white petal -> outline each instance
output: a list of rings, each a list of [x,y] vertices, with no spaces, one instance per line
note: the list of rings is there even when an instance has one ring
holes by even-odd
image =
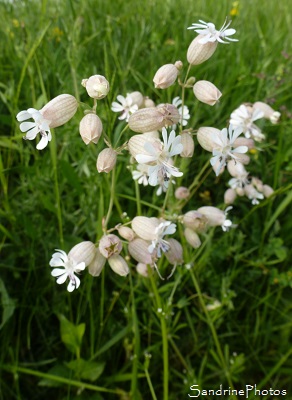
[[[74,266],[74,271],[80,271],[84,270],[86,266],[85,263],[86,262],[83,262],[79,263],[75,268]]]
[[[29,131],[26,132],[25,139],[31,140],[35,139],[37,135],[39,132],[39,131],[38,127],[34,127],[34,128],[29,130]]]
[[[67,291],[70,292],[74,291],[75,287],[76,287],[74,282],[70,280],[68,285],[67,287]]]
[[[146,163],[155,161],[157,158],[153,156],[147,155],[139,154],[135,157],[137,161],[140,164],[146,164]]]
[[[48,137],[47,135],[43,135],[41,138],[40,142],[38,143],[36,147],[38,150],[42,150],[43,149],[47,146],[48,142]]]
[[[247,152],[248,151],[248,147],[246,146],[240,146],[236,148],[231,152],[236,153],[240,153],[242,154]]]
[[[124,107],[118,103],[117,102],[113,102],[111,108],[112,111],[115,112],[122,112],[124,109]]]
[[[63,284],[66,280],[68,276],[68,275],[69,274],[65,273],[59,277],[56,281],[57,284]]]
[[[57,268],[56,268],[51,271],[51,275],[55,277],[60,276],[64,274],[68,275],[67,274],[67,273],[65,269]]]
[[[61,266],[65,266],[65,265],[64,261],[60,258],[52,258],[50,261],[49,265],[52,267]]]
[[[16,116],[16,118],[19,122],[24,121],[31,118],[31,114],[25,110],[26,111],[23,111],[19,112]]]
[[[35,122],[23,122],[20,124],[20,128],[21,132],[26,132],[33,128],[36,128],[38,133],[38,129],[37,126]]]

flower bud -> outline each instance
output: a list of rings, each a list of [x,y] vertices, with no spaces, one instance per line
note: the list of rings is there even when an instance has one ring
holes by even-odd
[[[162,89],[168,88],[170,86],[176,81],[179,72],[177,67],[173,64],[166,64],[159,68],[155,75],[153,79],[154,85],[155,83],[155,88]]]
[[[270,120],[272,122],[270,123],[276,124],[278,121],[281,115],[281,113],[276,111],[271,107],[267,104],[263,102],[257,102],[253,104],[253,109],[257,109],[263,112],[263,117]]]
[[[153,240],[153,239],[155,235],[155,230],[158,226],[160,221],[156,218],[151,218],[140,216],[137,217],[135,217],[132,221],[132,228],[135,233],[141,238],[145,240]]]
[[[103,269],[106,262],[106,258],[101,254],[99,249],[97,247],[96,250],[95,256],[90,264],[89,263],[88,270],[89,274],[90,274],[95,277],[99,276]]]
[[[161,129],[165,126],[164,117],[160,111],[155,107],[150,107],[148,108],[143,108],[138,110],[130,116],[128,121],[129,127],[132,131],[142,133]]]
[[[201,245],[201,241],[197,233],[189,228],[186,228],[184,231],[184,235],[188,243],[195,249],[200,247]]]
[[[249,138],[242,137],[238,137],[234,142],[234,143],[233,147],[236,148],[240,146],[247,146],[249,150],[255,148],[255,144],[253,139]]]
[[[84,262],[86,267],[87,266],[91,263],[95,256],[95,252],[96,250],[95,246],[92,242],[88,241],[84,241],[76,245],[72,248],[68,254],[68,258],[72,259],[77,264]]]
[[[131,256],[138,262],[146,264],[153,264],[152,256],[149,252],[148,248],[150,244],[151,243],[139,238],[135,238],[134,240],[130,242],[128,246],[128,250]]]
[[[128,241],[132,241],[135,237],[135,235],[134,231],[130,228],[126,226],[122,226],[118,228],[118,231],[120,236]]]
[[[188,211],[184,216],[183,214],[183,221],[182,221],[185,226],[195,231],[201,232],[205,229],[207,221],[206,217],[202,214],[197,211],[193,210],[190,210],[192,211]]]
[[[259,179],[260,178],[252,177],[251,183],[259,192],[263,192],[263,182]]]
[[[250,158],[247,154],[237,153],[236,154],[236,160],[241,163],[245,165],[249,164],[250,160]]]
[[[117,255],[121,252],[122,248],[122,244],[121,241],[118,236],[117,236],[113,234],[109,234],[102,237],[99,243],[99,249],[101,254],[106,258],[112,257],[113,255]]]
[[[76,112],[78,107],[78,103],[75,97],[71,95],[67,94],[62,94],[49,101],[40,111],[44,118],[45,119],[50,121],[49,128],[55,128],[61,126],[67,122],[73,117]]]
[[[108,260],[108,262],[110,266],[114,272],[121,276],[126,276],[130,272],[129,269],[128,265],[124,258],[119,255],[112,255]]]
[[[165,103],[167,104],[160,104],[160,105],[156,107],[161,113],[163,116],[164,126],[170,126],[174,124],[178,124],[180,122],[181,118],[177,107],[172,104]]]
[[[237,196],[237,194],[235,190],[231,188],[230,188],[226,190],[224,196],[224,203],[228,205],[233,204]]]
[[[273,188],[268,185],[263,185],[263,193],[266,198],[270,197],[274,192]]]
[[[187,58],[188,62],[192,65],[198,65],[209,59],[212,56],[216,49],[218,43],[217,41],[213,42],[208,42],[204,44],[199,43],[199,41],[205,36],[201,35],[198,35],[191,43],[188,49],[187,54]]]
[[[143,106],[146,108],[151,108],[156,107],[156,106],[153,100],[146,96],[145,98],[144,96]]]
[[[178,187],[175,191],[175,198],[179,200],[182,199],[186,199],[190,196],[190,192],[188,188],[181,186],[182,187]]]
[[[128,149],[132,156],[135,157],[139,154],[144,154],[145,150],[144,145],[149,142],[150,143],[155,143],[159,144],[160,140],[153,139],[153,137],[147,133],[144,134],[136,135],[135,135],[131,137],[128,143]]]
[[[138,91],[135,91],[131,93],[128,95],[132,98],[132,102],[133,106],[134,104],[138,105],[138,108],[141,108],[144,101],[144,98],[142,94]]]
[[[117,159],[117,155],[116,151],[111,148],[106,148],[99,153],[96,166],[99,173],[103,172],[107,173],[109,172],[115,167]]]
[[[244,188],[238,187],[235,189],[237,195],[241,197],[245,195],[245,193]]]
[[[216,149],[217,144],[212,140],[212,135],[216,135],[220,136],[221,131],[219,129],[211,127],[200,127],[197,133],[197,139],[202,148],[203,148],[211,153],[215,147]]]
[[[227,166],[228,171],[232,177],[240,177],[245,175],[247,176],[248,174],[243,165],[243,164],[232,159],[228,161]]]
[[[96,144],[98,141],[101,135],[103,127],[100,118],[95,114],[91,113],[86,115],[85,115],[80,122],[79,129],[80,134],[85,144],[87,145],[92,142],[92,143]]]
[[[252,200],[252,204],[259,204],[259,199],[263,199],[264,197],[264,195],[256,190],[256,188],[251,184],[246,184],[244,188],[245,195],[251,200]]]
[[[152,131],[143,133],[142,135],[145,135],[151,138],[155,139],[159,139],[160,137],[159,133],[156,129],[156,131]]]
[[[167,240],[167,241],[169,245],[170,246],[168,251],[164,253],[166,257],[170,264],[175,265],[179,265],[183,263],[184,262],[183,257],[183,249],[181,245],[176,239],[171,238]]]
[[[208,223],[209,226],[221,226],[224,231],[225,231],[232,225],[231,221],[226,219],[226,214],[228,210],[232,208],[233,207],[228,207],[225,211],[225,212],[215,207],[209,206],[199,207],[198,212],[199,212],[206,216]]]
[[[193,91],[196,98],[200,101],[204,103],[212,106],[216,104],[221,96],[222,96],[222,94],[213,83],[210,82],[205,80],[200,80],[202,81],[197,81],[193,87]]]
[[[147,264],[142,263],[138,263],[136,267],[137,272],[141,275],[145,277],[146,277],[150,276],[148,274],[148,269]]]
[[[109,83],[105,77],[101,75],[94,75],[87,79],[82,80],[81,84],[85,87],[88,94],[91,98],[97,99],[99,100],[103,98],[108,94],[109,90]]]
[[[194,153],[194,147],[195,147],[193,138],[190,133],[185,132],[183,133],[181,133],[181,144],[183,145],[183,149],[181,153],[180,154],[181,157],[188,158],[192,157]]]

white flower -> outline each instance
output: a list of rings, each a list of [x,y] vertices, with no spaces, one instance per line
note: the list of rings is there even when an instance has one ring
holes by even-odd
[[[230,25],[232,21],[227,22],[227,17],[224,23],[220,30],[216,30],[215,26],[212,22],[207,23],[201,20],[198,21],[201,23],[193,23],[192,26],[186,29],[192,29],[199,34],[205,36],[199,40],[199,43],[204,44],[208,42],[212,42],[219,41],[217,42],[228,44],[227,40],[228,41],[237,41],[239,40],[228,37],[236,33],[236,29],[227,29]]]
[[[134,180],[137,180],[139,184],[143,184],[143,186],[147,186],[148,184],[148,166],[144,164],[138,164],[137,166],[137,170],[132,171],[132,176]]]
[[[169,221],[164,221],[159,224],[155,229],[154,233],[154,237],[151,242],[152,242],[150,246],[149,245],[148,250],[151,254],[156,250],[157,257],[161,257],[161,252],[166,252],[168,251],[170,247],[169,243],[165,240],[162,238],[166,235],[172,234],[175,233],[176,229],[176,224],[174,224]]]
[[[246,138],[252,138],[258,141],[262,141],[265,137],[260,130],[253,122],[259,119],[264,117],[263,111],[249,107],[249,108],[242,104],[241,106],[234,111],[231,115],[230,124],[236,127],[241,127],[244,134]]]
[[[232,189],[243,188],[249,182],[247,176],[248,178],[248,172],[246,175],[242,175],[235,178],[230,179],[228,183],[229,185]]]
[[[123,113],[118,117],[118,119],[127,121],[128,122],[130,115],[137,111],[138,110],[138,106],[137,104],[133,104],[133,100],[129,93],[128,95],[127,93],[126,99],[124,96],[120,95],[117,96],[117,100],[120,102],[113,102],[111,107],[111,111]]]
[[[244,189],[245,191],[246,196],[250,199],[252,204],[255,205],[259,204],[259,200],[265,199],[263,193],[258,192],[254,186],[250,184],[247,184]]]
[[[173,99],[172,104],[177,107],[178,110],[181,118],[180,119],[179,123],[183,126],[186,126],[190,117],[189,110],[187,106],[185,104],[182,108],[182,105],[181,107],[182,101],[179,96],[178,96]],[[176,129],[176,125],[173,125],[172,129]]]
[[[19,112],[16,117],[19,122],[21,122],[20,127],[21,132],[26,132],[26,136],[22,138],[30,140],[34,140],[39,132],[41,136],[41,139],[36,147],[39,151],[40,150],[44,149],[52,138],[49,126],[51,121],[45,119],[41,112],[33,108],[28,108],[30,109]],[[35,122],[22,122],[32,118]]]
[[[230,206],[226,208],[224,212],[225,218],[224,222],[222,223],[221,227],[224,232],[228,231],[231,227],[235,227],[237,225],[232,224],[232,221],[228,219],[227,220],[227,215],[229,211],[234,207]]]
[[[53,254],[52,258],[49,263],[51,267],[64,267],[62,268],[54,268],[51,273],[51,275],[58,278],[56,282],[59,284],[63,284],[69,277],[69,283],[67,287],[68,292],[72,292],[75,288],[77,289],[80,285],[80,280],[75,274],[85,269],[86,266],[84,262],[77,263],[62,250],[55,249],[56,253]]]
[[[183,148],[180,135],[175,136],[175,131],[172,130],[167,138],[167,130],[164,128],[162,128],[163,143],[154,143],[146,142],[144,146],[145,152],[147,154],[139,154],[135,156],[136,159],[139,164],[149,164],[148,173],[149,178],[148,181],[149,185],[155,186],[159,183],[160,185],[162,181],[167,182],[169,181],[171,176],[179,177],[183,175],[178,169],[172,165],[172,161],[171,157],[175,155],[180,154]]]
[[[234,142],[237,138],[242,132],[242,127],[234,128],[231,124],[228,129],[226,128],[222,129],[220,133],[212,134],[212,140],[215,146],[213,150],[213,156],[210,161],[212,166],[217,166],[215,173],[217,177],[222,167],[226,165],[226,161],[231,158],[237,159],[236,153],[242,154],[248,151],[248,146],[240,146],[233,149],[234,145]]]

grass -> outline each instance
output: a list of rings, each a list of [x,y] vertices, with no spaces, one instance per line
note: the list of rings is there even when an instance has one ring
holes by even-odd
[[[118,277],[107,267],[98,279],[83,273],[81,288],[70,294],[51,277],[48,264],[54,248],[68,250],[83,240],[97,241],[102,236],[102,218],[106,216],[112,193],[113,209],[108,223],[111,228],[120,221],[129,221],[141,210],[142,215],[155,216],[163,204],[163,197],[157,199],[151,188],[136,188],[127,169],[128,157],[125,153],[117,159],[115,192],[110,192],[111,176],[96,173],[96,156],[104,146],[103,142],[86,147],[80,139],[78,125],[89,102],[80,80],[96,73],[105,75],[110,82],[111,92],[98,106],[98,114],[103,122],[105,131],[114,144],[124,126],[109,109],[117,95],[137,90],[159,102],[168,102],[179,93],[175,85],[164,91],[154,89],[152,81],[155,72],[163,64],[180,60],[186,63],[185,53],[195,34],[185,29],[200,18],[220,25],[233,7],[231,1],[156,1],[145,2],[47,1],[28,1],[0,2],[1,79],[0,88],[1,155],[0,160],[1,199],[0,220],[1,242],[1,271],[0,288],[2,303],[0,374],[0,400],[45,398],[94,400],[129,399],[154,399],[173,400],[187,398],[192,385],[199,385],[200,389],[234,388],[238,390],[256,384],[258,389],[286,390],[288,399],[292,391],[291,331],[292,327],[291,290],[291,174],[291,71],[292,49],[288,28],[291,24],[291,13],[288,0],[277,2],[262,0],[260,8],[251,0],[239,1],[239,14],[232,19],[239,43],[219,46],[210,61],[191,69],[191,75],[214,82],[223,93],[221,104],[213,108],[195,102],[191,89],[185,93],[192,115],[190,127],[211,126],[223,129],[231,112],[243,102],[272,101],[274,109],[281,109],[282,115],[279,125],[263,124],[267,139],[251,157],[250,172],[275,189],[274,195],[253,207],[247,199],[237,199],[231,217],[238,227],[223,235],[220,228],[210,230],[204,237],[202,247],[194,251],[186,244],[181,223],[177,230],[184,246],[184,258],[193,268],[178,267],[171,280],[161,281],[156,274],[147,280],[136,273],[134,260],[129,261],[132,273],[126,278]],[[69,123],[55,130],[52,143],[45,151],[37,152],[34,142],[23,141],[15,116],[21,110],[31,107],[39,109],[49,100],[61,93],[72,93],[81,103],[78,112]],[[227,182],[226,175],[218,178],[207,167],[190,202],[185,205],[183,212],[205,205],[222,205]],[[197,144],[193,159],[184,163],[183,185],[190,186],[210,157]],[[168,211],[175,212],[177,205],[172,196],[168,197]],[[163,259],[158,268],[166,275],[170,272],[167,262]],[[217,299],[222,305],[212,311],[208,310]],[[249,399],[258,398],[250,391]],[[129,130],[122,139],[129,139]]]

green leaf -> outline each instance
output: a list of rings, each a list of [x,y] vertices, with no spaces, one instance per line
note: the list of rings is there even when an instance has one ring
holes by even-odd
[[[0,290],[2,302],[1,302],[3,309],[2,317],[2,321],[0,325],[0,330],[4,326],[8,319],[13,315],[15,308],[15,301],[9,297],[5,287],[4,283],[0,278]]]
[[[78,377],[83,379],[93,381],[97,380],[104,370],[105,364],[104,362],[96,362],[88,361],[81,359],[77,359],[79,360],[74,360],[68,363],[66,363],[66,365],[69,369],[73,370]]]
[[[69,379],[70,378],[72,373],[66,366],[62,365],[57,365],[53,367],[47,372],[49,376],[50,375],[54,375],[60,377]],[[47,378],[44,378],[39,381],[38,386],[55,387],[59,387],[64,385],[64,383],[59,381]]]
[[[86,325],[84,323],[77,325],[75,325],[68,320],[66,318],[64,315],[58,315],[60,322],[61,341],[64,343],[68,350],[75,354],[80,352],[80,351],[82,340],[85,330]]]

